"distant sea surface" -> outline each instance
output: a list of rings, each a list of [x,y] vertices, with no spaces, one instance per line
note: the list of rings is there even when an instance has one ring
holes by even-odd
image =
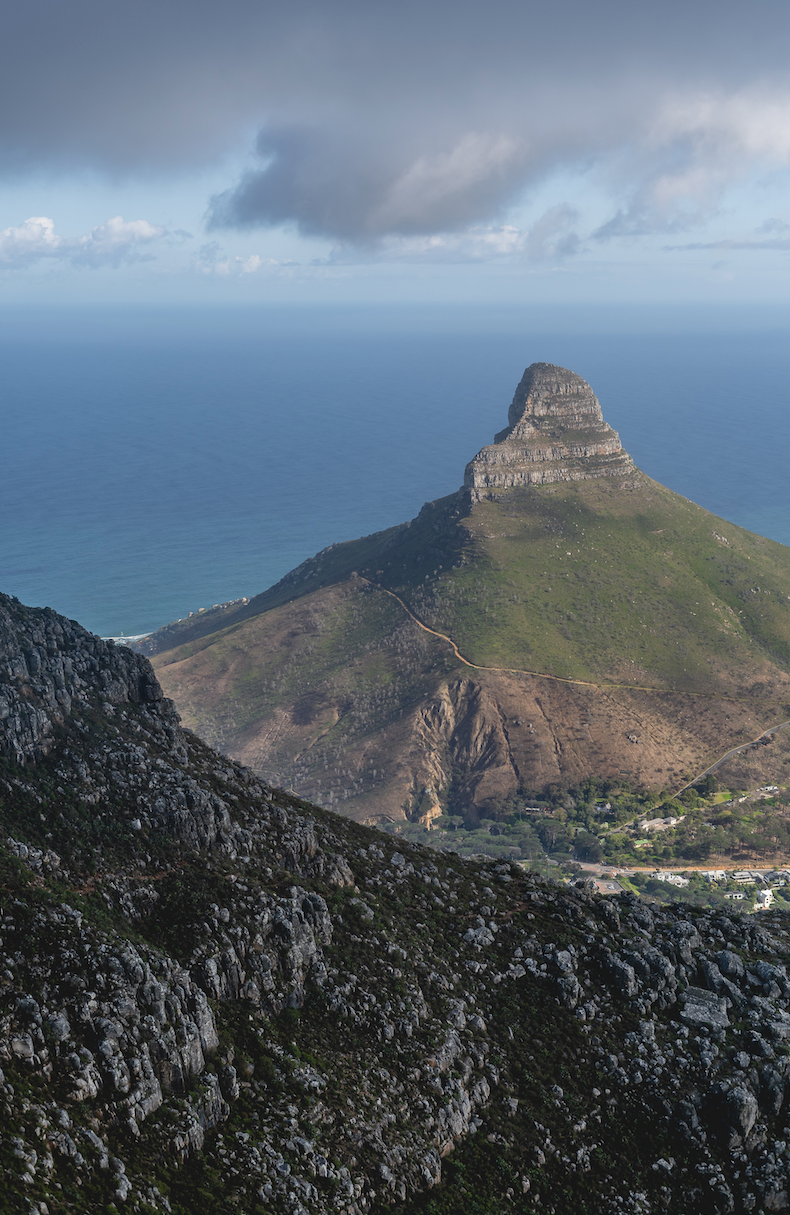
[[[140,634],[214,603],[260,592],[320,548],[413,518],[424,501],[450,493],[461,484],[466,462],[504,426],[515,387],[528,363],[542,361],[562,364],[588,379],[627,450],[646,473],[734,523],[790,545],[790,348],[786,315],[713,311],[451,308],[135,308],[24,310],[0,315],[0,589],[31,605],[48,605],[103,635]]]

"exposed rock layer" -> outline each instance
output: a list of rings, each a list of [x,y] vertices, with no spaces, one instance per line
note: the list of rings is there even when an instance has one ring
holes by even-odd
[[[622,448],[619,437],[604,421],[598,400],[587,383],[573,372],[550,364],[534,363],[526,370],[510,407],[507,428],[496,435],[494,444],[483,448],[467,466],[464,483],[476,496],[482,491],[517,486],[546,484],[559,481],[582,480],[604,476],[626,476],[634,470],[633,461]]]

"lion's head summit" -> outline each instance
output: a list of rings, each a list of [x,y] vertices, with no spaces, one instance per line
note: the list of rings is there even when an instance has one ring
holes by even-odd
[[[467,466],[464,483],[476,496],[476,491],[614,476],[628,475],[635,469],[632,459],[622,448],[618,434],[604,421],[600,405],[589,384],[573,372],[551,364],[533,363],[525,372],[514,396],[508,415],[508,426],[496,435],[494,443],[483,448]]]
[[[570,370],[538,362],[526,369],[510,406],[507,426],[470,461],[462,489],[425,505],[415,520],[360,539],[331,545],[257,597],[169,625],[140,645],[153,658],[160,680],[191,728],[274,783],[362,820],[426,820],[446,811],[472,816],[493,813],[512,798],[595,776],[653,790],[672,789],[765,729],[790,717],[790,549],[722,520],[651,479],[635,465],[606,421],[591,386]],[[790,778],[789,730],[766,746],[728,761],[740,768],[723,774],[733,788]]]

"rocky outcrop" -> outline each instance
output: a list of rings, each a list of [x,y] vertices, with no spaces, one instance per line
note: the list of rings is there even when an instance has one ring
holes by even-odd
[[[136,1136],[139,1125],[160,1108],[166,1093],[184,1094],[191,1077],[200,1075],[219,1044],[215,1020],[204,991],[193,983],[188,973],[171,960],[143,946],[120,942],[114,947],[70,905],[48,910],[45,921],[49,938],[57,943],[59,957],[72,963],[51,970],[44,994],[39,983],[27,981],[8,1009],[0,1039],[0,1056],[6,1064],[16,1058],[24,1063],[27,1075],[61,1090],[68,1104],[90,1103],[103,1093]],[[2,926],[7,953],[3,960],[7,973],[25,977],[13,953],[37,927],[37,917],[25,909],[3,919]],[[29,992],[33,985],[45,999],[39,1000]]]
[[[564,889],[504,862],[472,863],[412,846],[278,793],[180,728],[158,698],[134,699],[119,672],[149,673],[108,647],[83,669],[69,709],[57,720],[44,681],[17,684],[17,670],[0,681],[3,692],[29,686],[52,716],[46,744],[18,761],[12,747],[0,759],[0,1110],[6,1207],[43,1215],[77,1199],[85,1212],[140,1209],[183,1215],[206,1206],[205,1177],[230,1208],[294,1215],[365,1215],[389,1207],[404,1214],[426,1188],[446,1184],[445,1210],[464,1210],[481,1194],[491,1209],[548,1210],[560,1193],[568,1209],[619,1212],[789,1210],[790,925],[782,914],[763,913],[762,919],[594,896],[587,883]],[[508,763],[504,739],[513,721],[475,680],[450,680],[417,724],[425,746],[444,756],[437,781],[462,760],[482,776]],[[16,632],[0,657],[8,672],[20,637],[68,623],[16,605]],[[104,672],[126,692],[106,700]],[[451,1153],[465,1168],[444,1168]]]
[[[604,422],[599,403],[590,386],[574,372],[549,364],[535,363],[526,369],[510,407],[507,427],[496,435],[494,444],[483,448],[467,466],[464,483],[476,499],[493,489],[629,475],[634,471],[633,462],[620,444],[619,435]]]
[[[172,727],[179,721],[171,703],[165,700],[149,663],[139,655],[96,636],[48,608],[37,610],[26,609],[13,598],[0,594],[0,748],[20,762],[42,758],[51,748],[56,728],[62,727],[75,705],[83,710],[90,705],[122,706],[128,704],[149,706],[163,722]]]
[[[517,792],[520,778],[508,741],[503,713],[489,687],[471,679],[461,679],[440,685],[435,697],[415,713],[412,726],[412,749],[408,768],[413,773],[412,816],[430,825],[431,817],[441,812],[450,797],[463,805],[479,810],[494,799],[505,799]]]

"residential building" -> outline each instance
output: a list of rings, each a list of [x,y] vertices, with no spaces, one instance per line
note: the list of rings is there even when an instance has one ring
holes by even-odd
[[[665,882],[680,887],[687,887],[689,884],[689,879],[677,874],[670,873],[663,871],[656,871],[650,876],[655,880]]]

